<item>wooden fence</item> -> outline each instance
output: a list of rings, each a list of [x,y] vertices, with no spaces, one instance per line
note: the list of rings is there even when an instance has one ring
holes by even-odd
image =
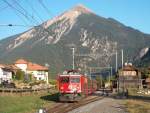
[[[22,94],[20,95],[25,94],[37,94],[43,92],[53,92],[51,93],[56,92],[56,89],[52,88],[38,89],[22,89],[8,88],[0,88],[0,95],[5,94]]]

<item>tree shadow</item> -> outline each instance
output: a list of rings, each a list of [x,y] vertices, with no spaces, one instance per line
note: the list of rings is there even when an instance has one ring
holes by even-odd
[[[46,101],[50,101],[59,102],[59,93],[53,93],[55,94],[50,94],[45,96],[41,96],[40,99],[42,99]]]

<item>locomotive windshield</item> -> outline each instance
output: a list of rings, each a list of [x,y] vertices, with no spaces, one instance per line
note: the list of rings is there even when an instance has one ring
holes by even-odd
[[[69,77],[61,77],[60,80],[61,83],[69,83]]]
[[[79,83],[80,82],[80,78],[70,78],[70,82],[73,83]]]

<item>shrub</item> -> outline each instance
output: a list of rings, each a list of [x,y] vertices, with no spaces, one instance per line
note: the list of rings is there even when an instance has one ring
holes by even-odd
[[[57,84],[57,80],[51,79],[50,78],[49,83],[52,85],[56,85]]]
[[[32,78],[32,74],[28,74],[29,80],[30,81],[32,81],[33,77]]]
[[[45,84],[46,82],[42,80],[40,81],[35,81],[31,83],[30,82],[30,86],[38,85],[41,84]]]

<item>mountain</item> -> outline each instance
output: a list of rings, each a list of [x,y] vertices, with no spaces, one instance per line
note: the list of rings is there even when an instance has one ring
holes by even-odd
[[[140,51],[140,52],[137,58],[138,60],[135,61],[135,64],[140,67],[149,67],[150,63],[150,48],[148,47],[144,48]]]
[[[17,58],[24,58],[33,62],[44,64],[49,64],[51,73],[55,72],[59,72],[59,71],[64,69],[71,68],[72,60],[72,52],[71,48],[73,47],[77,48],[75,50],[76,55],[79,54],[90,54],[89,57],[84,57],[75,56],[75,60],[76,66],[86,69],[87,65],[90,66],[107,66],[114,63],[115,60],[114,55],[115,52],[118,51],[118,58],[119,58],[118,62],[120,62],[120,50],[123,49],[124,51],[124,55],[125,61],[128,60],[134,61],[140,50],[146,47],[149,47],[150,43],[150,35],[141,32],[125,25],[112,18],[105,18],[97,15],[89,9],[82,5],[77,5],[71,9],[52,19],[45,22],[38,26],[36,26],[23,33],[12,36],[4,39],[0,41],[0,63],[10,63],[14,62]]]

